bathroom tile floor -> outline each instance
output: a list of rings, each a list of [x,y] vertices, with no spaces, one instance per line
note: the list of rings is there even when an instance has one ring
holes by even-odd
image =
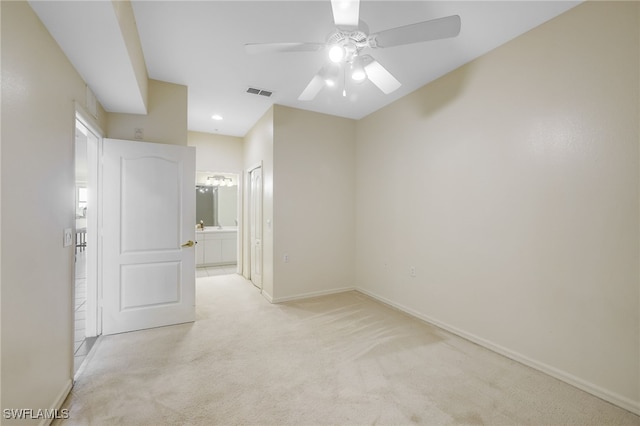
[[[196,268],[196,278],[201,278],[211,276],[226,275],[231,274],[235,274],[237,269],[237,264],[231,264],[229,265],[200,267]]]

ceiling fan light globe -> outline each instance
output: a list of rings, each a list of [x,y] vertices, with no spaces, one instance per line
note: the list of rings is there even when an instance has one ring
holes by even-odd
[[[333,45],[329,50],[329,57],[331,61],[335,63],[339,63],[343,61],[346,55],[346,53],[344,47],[340,45]]]
[[[367,77],[363,64],[363,59],[359,56],[354,58],[351,64],[351,78],[357,83],[364,81]]]
[[[356,82],[360,82],[364,81],[367,77],[366,73],[363,67],[353,67],[351,75],[351,78]]]

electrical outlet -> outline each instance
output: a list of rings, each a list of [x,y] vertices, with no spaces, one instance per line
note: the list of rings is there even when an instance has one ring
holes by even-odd
[[[72,245],[73,243],[72,229],[70,228],[65,228],[63,232],[63,247],[68,247]]]
[[[284,254],[283,259],[285,263],[288,263],[289,262],[289,258],[288,254]]]
[[[409,272],[411,277],[416,277],[416,268],[413,266],[411,266]]]

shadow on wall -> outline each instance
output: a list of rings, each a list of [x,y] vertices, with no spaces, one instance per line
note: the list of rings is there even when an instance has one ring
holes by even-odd
[[[423,119],[436,114],[439,110],[443,109],[463,92],[467,78],[472,66],[468,64],[439,78],[446,79],[446,90],[430,90],[428,96],[415,96],[411,97],[414,110],[418,112]],[[434,83],[431,82],[417,90],[415,93],[424,91],[428,85]]]

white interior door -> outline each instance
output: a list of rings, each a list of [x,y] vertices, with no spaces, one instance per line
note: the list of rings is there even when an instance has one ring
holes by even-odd
[[[103,335],[195,321],[195,194],[195,148],[172,145],[105,139],[103,147],[103,216],[103,266],[102,270],[103,306]]]
[[[249,217],[250,237],[250,266],[251,270],[250,279],[258,288],[262,288],[262,169],[259,167],[250,171]]]

